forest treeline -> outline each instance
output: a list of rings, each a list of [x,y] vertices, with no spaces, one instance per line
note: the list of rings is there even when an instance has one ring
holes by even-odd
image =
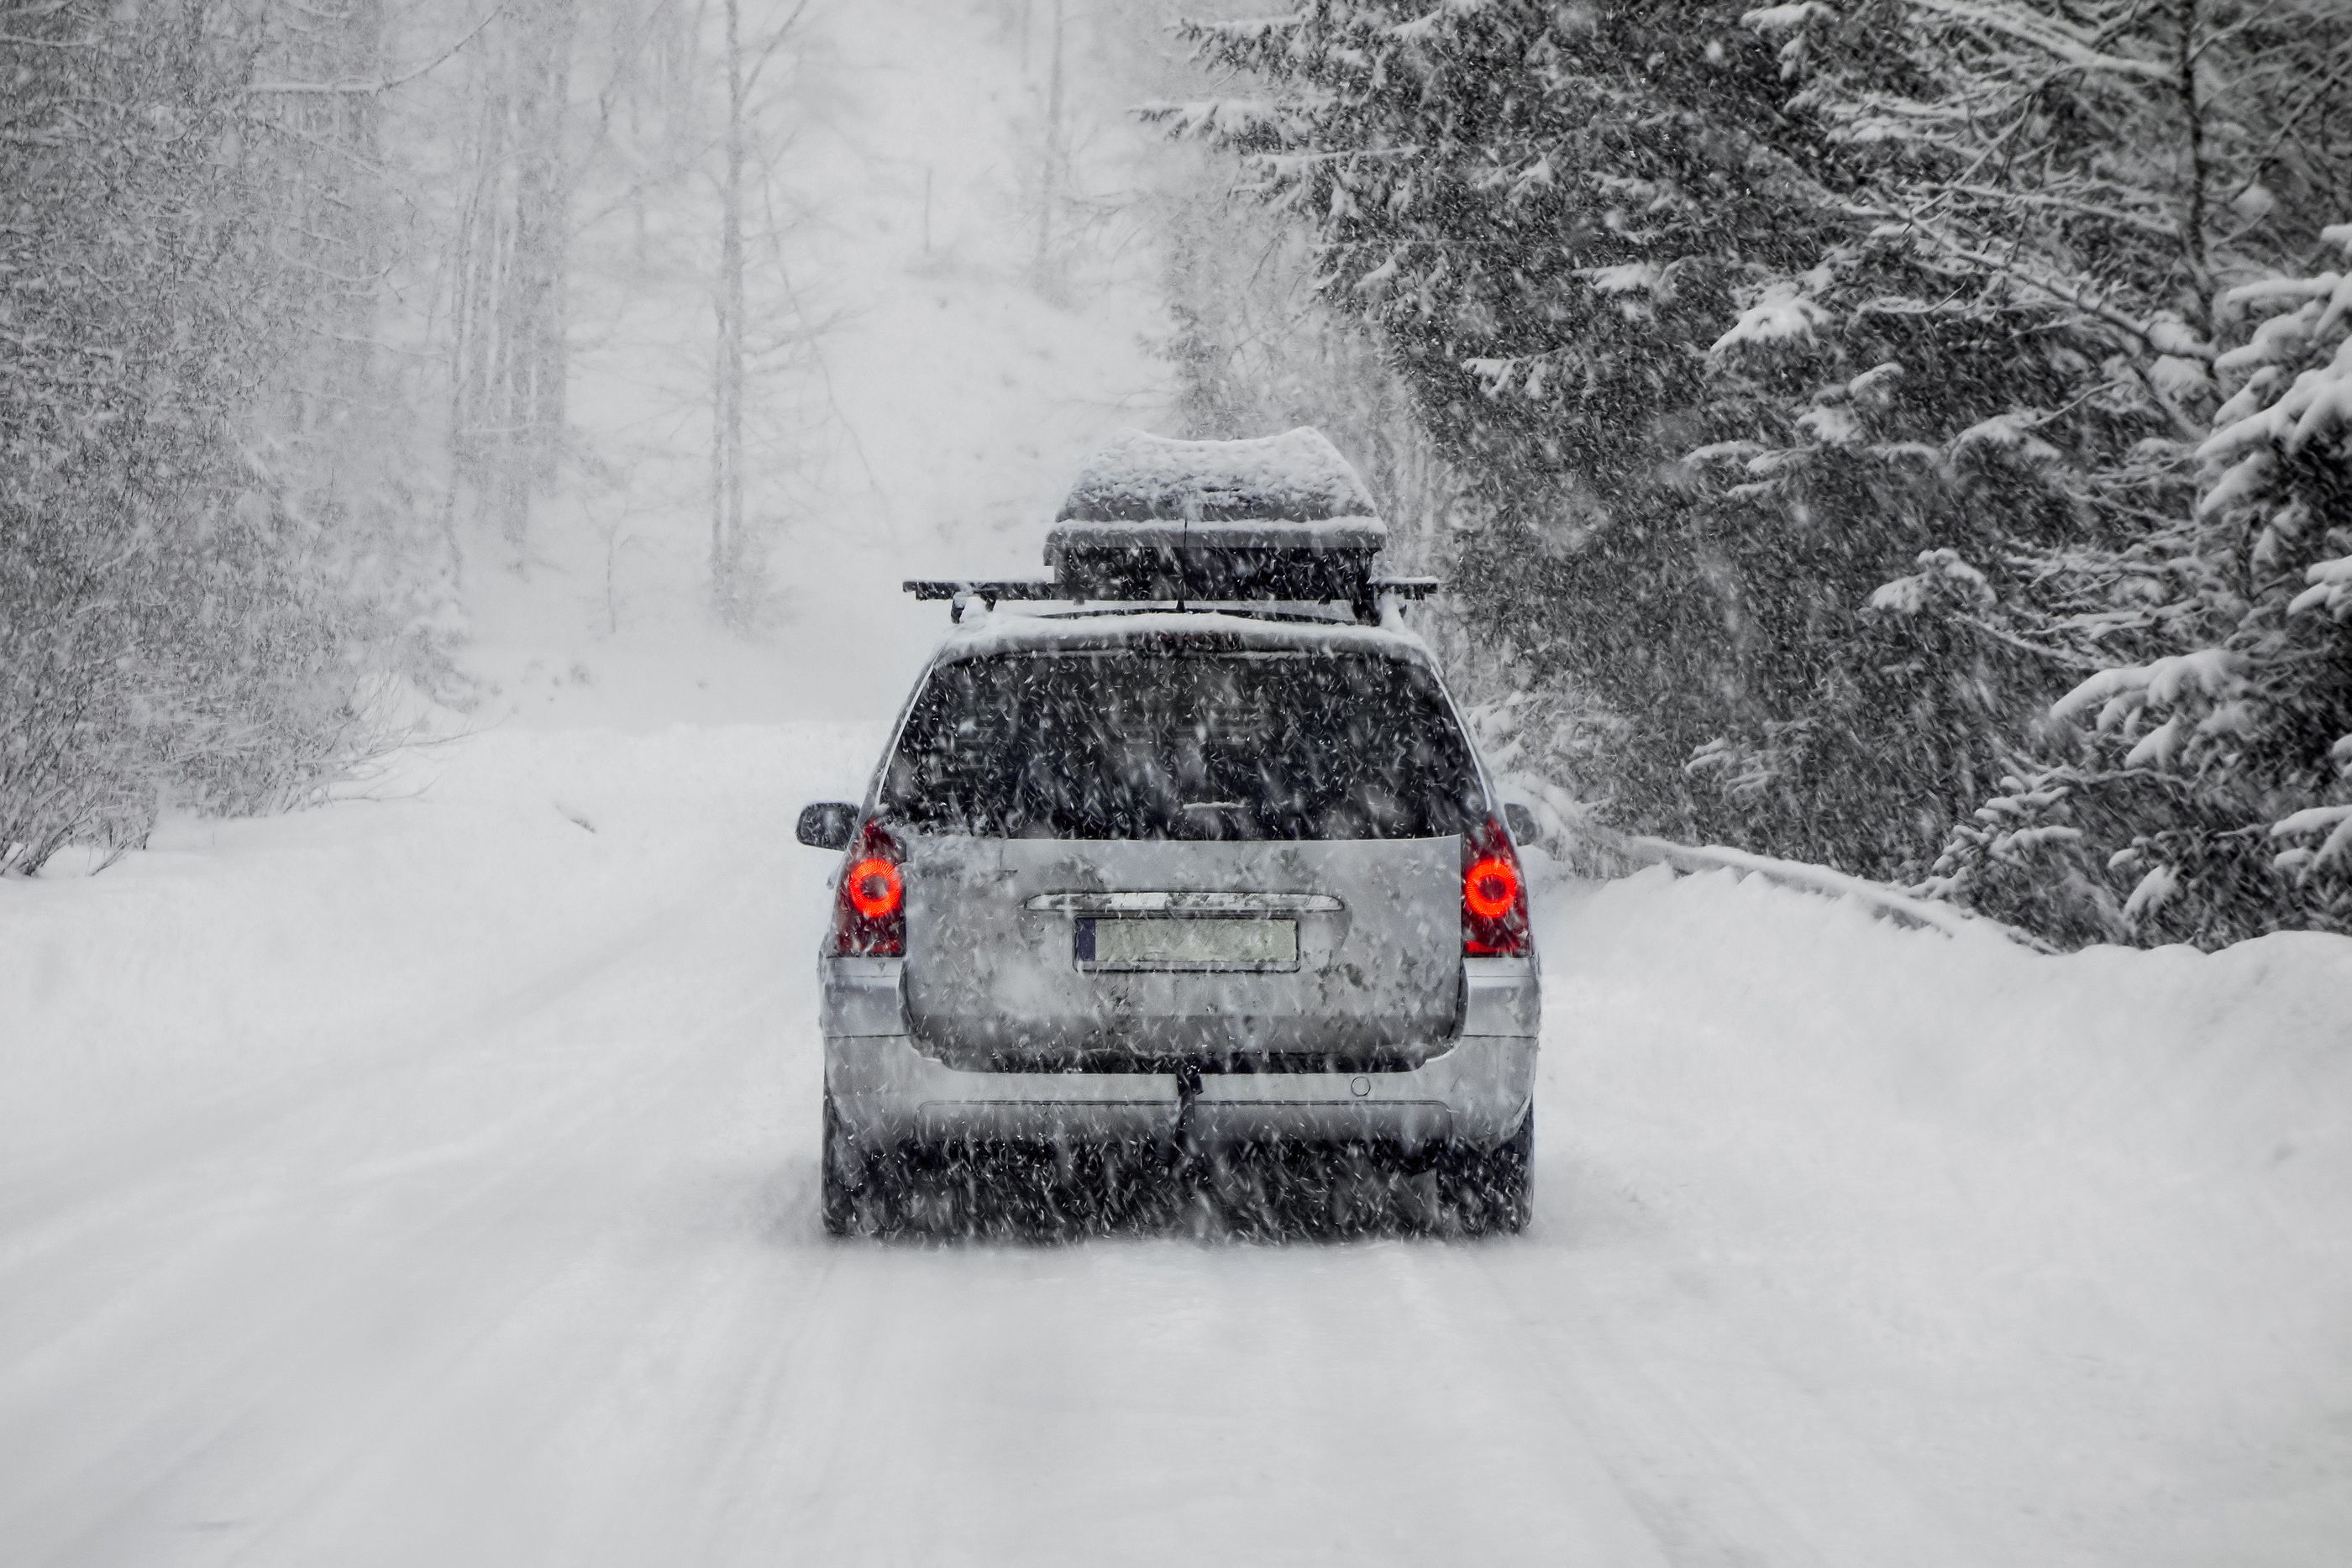
[[[1856,0],[1754,7],[1730,0],[1312,0],[1284,17],[1186,25],[1223,95],[1149,112],[1238,159],[1239,190],[1297,239],[1323,311],[1376,351],[1402,409],[1349,402],[1379,453],[1423,451],[1411,481],[1452,523],[1442,550],[1488,706],[1517,714],[1515,752],[1622,825],[1829,864],[1957,900],[2062,940],[2223,943],[2280,927],[2352,931],[2352,13],[2335,0]],[[1177,351],[1204,433],[1264,395],[1267,340],[1240,288],[1180,289]],[[1285,373],[1342,385],[1293,350]]]
[[[319,22],[289,34],[253,12],[227,25],[199,8],[126,7],[72,0],[0,11],[0,872],[35,869],[76,837],[118,849],[140,839],[163,795],[239,810],[296,793],[347,746],[359,716],[352,652],[390,608],[344,590],[350,546],[336,512],[373,507],[378,487],[335,469],[345,408],[370,394],[365,319],[381,227],[345,171],[368,156],[373,124],[362,95],[256,95],[261,64],[332,75],[352,48],[352,27]]]
[[[396,736],[382,694],[400,684],[447,695],[458,586],[471,553],[514,570],[531,560],[534,516],[571,467],[593,468],[597,455],[569,450],[569,313],[580,235],[602,225],[632,287],[657,277],[700,309],[711,349],[698,400],[709,434],[711,599],[727,613],[750,570],[741,497],[746,367],[761,351],[741,278],[761,228],[745,214],[773,151],[752,149],[750,121],[785,73],[770,68],[794,10],[751,26],[735,5],[635,6],[602,0],[17,0],[0,5],[0,874],[34,873],[69,842],[113,853],[142,842],[161,810],[257,811],[299,802]]]
[[[1241,172],[1242,210],[1200,191],[1159,195],[1184,423],[1204,435],[1325,423],[1394,505],[1411,566],[1444,570],[1458,590],[1434,633],[1513,764],[1559,780],[1612,823],[1825,863],[1958,900],[2065,941],[2221,942],[2280,927],[2352,928],[2352,11],[2333,0],[1877,0],[1751,7],[1733,0],[1314,0],[1288,16],[1180,28],[1223,95],[1151,111]],[[760,373],[803,328],[780,291],[761,186],[788,142],[758,123],[795,8],[572,1],[18,0],[0,10],[0,870],[33,872],[67,842],[131,846],[165,808],[250,811],[305,799],[383,737],[384,678],[446,679],[460,580],[488,540],[522,567],[555,487],[606,461],[569,434],[582,235],[616,292],[667,286],[698,310],[681,428],[708,432],[711,607],[736,616],[759,591],[744,476],[757,454]],[[1023,36],[1048,12],[1004,5]]]

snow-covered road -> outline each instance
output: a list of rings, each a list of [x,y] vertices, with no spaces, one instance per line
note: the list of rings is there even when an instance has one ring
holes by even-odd
[[[7,1037],[0,1051],[0,1562],[142,1564],[1456,1561],[1798,1564],[2328,1563],[2352,1535],[2345,1033],[2352,943],[2277,937],[2226,956],[2102,954],[2059,961],[1874,925],[1853,909],[1717,877],[1543,887],[1538,914],[1551,977],[1536,1226],[1519,1239],[1264,1244],[1169,1235],[1056,1245],[828,1243],[814,1216],[818,1077],[810,980],[826,858],[791,843],[792,810],[867,764],[867,731],[784,726],[647,735],[505,734],[405,761],[373,800],[278,821],[195,829],[99,879],[0,886]]]

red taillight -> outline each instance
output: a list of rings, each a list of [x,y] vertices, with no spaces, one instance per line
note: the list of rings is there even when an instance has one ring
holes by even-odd
[[[1463,949],[1465,956],[1523,956],[1530,951],[1525,881],[1507,831],[1500,823],[1490,819],[1464,837],[1463,912],[1462,916]]]
[[[1471,915],[1482,920],[1496,920],[1509,915],[1518,901],[1519,884],[1518,872],[1509,860],[1491,855],[1477,862],[1465,873],[1465,906]]]
[[[858,915],[868,920],[877,920],[898,912],[903,901],[903,883],[898,867],[887,860],[867,857],[848,869],[845,880],[847,897]]]
[[[904,881],[901,870],[902,852],[895,838],[878,824],[870,821],[863,823],[849,852],[850,862],[841,876],[834,915],[832,952],[840,956],[903,956],[905,952]]]

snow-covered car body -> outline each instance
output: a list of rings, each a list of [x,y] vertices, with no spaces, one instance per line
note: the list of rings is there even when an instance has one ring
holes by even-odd
[[[993,618],[947,641],[901,714],[853,830],[835,893],[856,921],[840,880],[877,860],[896,868],[898,938],[864,943],[838,919],[820,956],[826,1082],[844,1137],[870,1149],[971,1139],[1135,1138],[1194,1144],[1267,1139],[1495,1146],[1517,1131],[1529,1107],[1539,1013],[1538,965],[1520,912],[1513,952],[1465,951],[1465,874],[1507,843],[1502,806],[1421,643],[1378,628],[1193,612]],[[1053,800],[1013,820],[938,758],[942,735],[1000,723],[1013,756],[983,743],[977,770],[1020,776],[996,792],[1014,801],[1042,776],[1086,811],[1092,781],[1079,777],[1128,715],[1167,716],[1151,695],[1219,693],[1235,672],[1264,688],[1286,677],[1307,693],[1402,696],[1335,719],[1341,731],[1402,721],[1418,730],[1368,739],[1427,776],[1437,802],[1348,800],[1349,788],[1401,793],[1396,766],[1324,768],[1334,800],[1312,821],[1291,810],[1298,769],[1256,768],[1257,786],[1294,787],[1278,809],[1234,801],[1233,781],[1185,736],[1171,757],[1144,740],[1125,783],[1083,823],[1055,824]],[[1043,724],[1017,700],[1023,687],[1046,710],[1074,687],[1105,688],[1125,674],[1129,702]],[[1278,702],[1246,715],[1243,731],[1298,716]],[[1057,836],[1060,826],[1133,831],[1136,836]],[[1193,801],[1170,798],[1201,783],[1219,792]],[[1328,731],[1298,738],[1310,752],[1336,738]],[[1227,731],[1236,751],[1268,737]],[[1011,695],[1013,713],[981,705]]]
[[[821,956],[829,1225],[850,1189],[900,1154],[986,1144],[1118,1143],[1199,1152],[1238,1144],[1349,1145],[1507,1166],[1502,1224],[1524,1223],[1540,985],[1524,883],[1503,804],[1425,646],[1396,620],[1359,623],[1383,581],[1368,576],[1381,531],[1352,472],[1318,434],[1300,432],[1255,443],[1116,443],[1083,478],[1047,546],[1054,583],[975,585],[1027,597],[1175,601],[1040,615],[993,614],[949,636],[916,683],[863,800],[809,808],[803,841],[845,850]],[[1224,555],[1232,528],[1257,528],[1238,567]],[[1276,597],[1297,593],[1342,601],[1345,611]],[[1206,584],[1223,603],[1185,605]]]

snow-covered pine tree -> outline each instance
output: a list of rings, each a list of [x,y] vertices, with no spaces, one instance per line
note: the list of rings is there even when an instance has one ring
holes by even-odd
[[[2322,916],[2269,873],[2246,779],[2294,793],[2309,784],[2307,737],[2258,724],[2208,750],[2172,747],[2187,729],[2141,736],[2134,680],[2194,706],[2204,692],[2216,712],[2181,715],[2184,726],[2253,723],[2216,685],[2270,635],[2251,626],[2270,567],[2294,552],[2203,496],[2213,434],[2249,307],[2315,246],[2318,228],[2352,202],[2352,15],[2313,0],[2095,0],[2064,6],[2012,0],[1886,0],[1845,11],[1789,5],[1750,15],[1750,24],[1785,41],[1801,110],[1818,117],[1854,156],[1851,207],[1874,225],[1863,248],[1912,256],[1929,283],[1866,306],[1979,323],[1983,348],[1965,360],[2002,376],[2012,402],[1959,430],[1914,424],[1925,467],[1980,506],[1980,515],[1873,597],[1886,618],[1927,635],[1973,637],[2007,664],[2013,690],[2058,699],[2056,732],[2020,726],[2004,785],[1954,836],[1929,884],[2063,937],[2217,940]],[[2080,747],[2066,732],[2088,693],[2115,685],[2105,737]],[[1825,443],[1812,438],[1759,456],[1779,472],[1808,473]],[[2315,706],[2310,692],[2272,712]]]
[[[1869,246],[1851,191],[1874,161],[1785,107],[1811,13],[1748,21],[1742,5],[1424,5],[1326,0],[1282,19],[1194,27],[1204,55],[1270,82],[1272,98],[1167,108],[1162,118],[1243,155],[1255,191],[1312,229],[1328,300],[1370,323],[1412,388],[1439,447],[1469,481],[1470,532],[1454,569],[1471,616],[1521,655],[1520,682],[1581,713],[1592,693],[1629,722],[1606,776],[1583,779],[1635,824],[1724,839],[1885,875],[1924,873],[1948,827],[1998,778],[1996,741],[2032,701],[2009,695],[2002,667],[2032,656],[1960,627],[1894,623],[1867,611],[1871,592],[1937,545],[1983,554],[1995,538],[1987,493],[2022,504],[2031,480],[2000,459],[1948,480],[1918,431],[1959,433],[2047,390],[2042,368],[1987,349],[1983,318],[1870,303],[1934,297],[1943,283],[1902,246]]]
[[[1270,98],[1167,108],[1161,117],[1243,155],[1255,191],[1309,227],[1328,300],[1374,327],[1481,518],[1456,568],[1475,611],[1528,654],[1527,684],[1587,686],[1635,721],[1613,788],[1628,815],[1884,875],[1915,876],[2063,936],[2224,939],[2277,920],[2312,921],[2333,852],[2285,841],[2283,872],[2231,846],[2334,830],[2294,725],[2235,752],[2282,792],[2264,816],[2208,768],[2162,782],[2139,760],[2091,800],[2065,737],[2066,695],[2093,675],[2230,647],[2270,559],[2309,568],[2231,500],[2202,501],[2249,313],[2352,205],[2352,15],[2322,0],[1884,0],[1743,7],[1318,0],[1287,17],[1194,27],[1202,53],[1272,84]],[[2332,667],[2291,594],[2270,611],[2309,672]],[[2324,451],[2296,456],[2308,506],[2326,507]],[[2332,699],[2305,684],[2272,711],[2321,716]],[[2069,801],[2102,823],[2044,821]]]
[[[2045,925],[2091,925],[2100,935],[2216,945],[2284,926],[2352,932],[2352,223],[2322,231],[2335,267],[2241,285],[2219,296],[2219,327],[2246,340],[2216,357],[2215,372],[2229,395],[2198,449],[2200,497],[2190,517],[2150,533],[2135,557],[2173,591],[2141,606],[2144,619],[2175,652],[2095,671],[2054,706],[2065,731],[2063,758],[2021,772],[1960,831],[1938,869],[1949,889],[1988,903],[2040,905]]]

